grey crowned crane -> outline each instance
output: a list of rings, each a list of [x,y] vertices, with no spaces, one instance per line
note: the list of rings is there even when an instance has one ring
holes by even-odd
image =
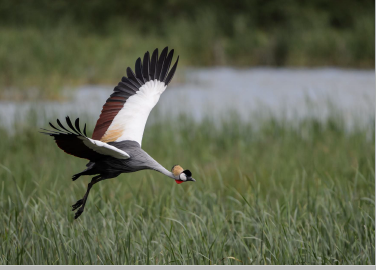
[[[73,181],[84,175],[96,175],[92,179],[83,198],[77,201],[72,207],[72,211],[78,210],[75,214],[75,220],[82,214],[90,191],[94,184],[106,179],[114,178],[123,173],[129,173],[148,169],[157,171],[175,180],[178,184],[195,180],[189,170],[185,170],[179,165],[173,166],[171,171],[166,169],[156,161],[141,148],[141,143],[146,122],[150,112],[157,103],[160,97],[172,79],[177,67],[179,56],[170,70],[170,65],[172,61],[174,50],[168,51],[168,47],[165,47],[158,58],[158,49],[154,50],[150,59],[149,51],[145,53],[143,61],[139,57],[135,64],[135,74],[129,66],[127,70],[127,77],[123,77],[110,96],[106,101],[96,125],[91,139],[86,134],[86,123],[82,131],[81,131],[78,117],[73,124],[68,116],[66,122],[70,130],[57,119],[57,127],[50,123],[52,130],[43,129],[45,134],[52,136],[59,148],[71,155],[89,160],[86,169],[72,176]]]

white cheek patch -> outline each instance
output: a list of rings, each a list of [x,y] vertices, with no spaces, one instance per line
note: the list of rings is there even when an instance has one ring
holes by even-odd
[[[180,176],[180,180],[186,181],[187,179],[186,175],[183,173],[181,173]]]

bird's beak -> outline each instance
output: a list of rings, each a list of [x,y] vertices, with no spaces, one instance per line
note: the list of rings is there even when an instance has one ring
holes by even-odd
[[[189,178],[188,180],[187,178],[187,181],[191,181],[195,182],[197,181],[193,178]]]

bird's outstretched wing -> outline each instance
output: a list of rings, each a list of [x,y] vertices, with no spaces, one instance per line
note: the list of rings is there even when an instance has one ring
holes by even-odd
[[[68,125],[71,130],[65,128],[57,118],[57,122],[60,128],[60,129],[49,123],[54,130],[50,130],[42,129],[45,131],[41,133],[53,136],[58,146],[64,151],[69,154],[82,158],[94,161],[104,158],[106,156],[111,156],[120,159],[128,159],[130,156],[125,152],[115,147],[103,142],[96,140],[88,138],[86,134],[86,123],[83,132],[81,132],[79,124],[79,119],[77,118],[75,122],[75,127],[73,126],[71,121],[69,117],[66,117],[66,121]]]
[[[93,134],[92,139],[101,141],[106,143],[111,142],[118,142],[126,140],[136,141],[141,145],[145,125],[150,112],[157,103],[161,94],[162,94],[173,77],[177,67],[179,56],[170,71],[170,65],[172,61],[174,50],[171,50],[168,54],[168,47],[163,49],[158,59],[158,49],[155,49],[151,57],[148,51],[146,52],[142,61],[138,58],[135,65],[135,74],[129,66],[127,69],[127,77],[123,77],[121,81],[114,89],[114,91],[107,100],[103,107],[101,114],[96,124]]]

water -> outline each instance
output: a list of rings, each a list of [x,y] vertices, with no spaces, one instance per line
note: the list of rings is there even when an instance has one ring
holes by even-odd
[[[309,116],[324,120],[330,115],[333,109],[342,116],[346,123],[350,128],[354,123],[368,125],[374,120],[375,108],[375,71],[353,70],[345,70],[329,68],[317,69],[285,69],[257,68],[251,69],[211,68],[209,69],[188,69],[183,72],[182,79],[172,81],[182,81],[170,85],[165,92],[149,118],[151,122],[184,113],[193,117],[196,121],[200,121],[203,117],[209,117],[214,120],[225,118],[230,112],[236,112],[239,116],[239,121],[251,121],[257,117],[272,116],[293,121]],[[9,127],[15,122],[21,122],[25,120],[31,108],[38,108],[40,125],[46,127],[47,121],[68,115],[74,117],[83,116],[87,119],[96,119],[99,115],[104,102],[111,93],[114,86],[93,86],[87,85],[69,92],[71,98],[64,102],[56,102],[48,101],[35,103],[25,102],[10,102],[0,101],[0,125]],[[93,121],[88,126],[94,127],[95,122]]]

